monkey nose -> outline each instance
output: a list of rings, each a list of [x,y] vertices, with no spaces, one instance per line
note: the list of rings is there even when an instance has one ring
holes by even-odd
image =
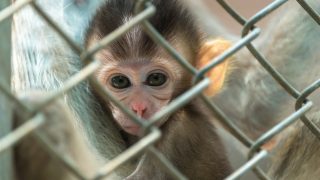
[[[133,104],[132,107],[132,111],[136,113],[140,118],[143,117],[143,116],[145,113],[147,109],[146,105],[142,104]]]

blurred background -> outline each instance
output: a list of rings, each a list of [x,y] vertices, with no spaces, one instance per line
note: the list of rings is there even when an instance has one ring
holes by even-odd
[[[245,18],[247,19],[254,15],[255,14],[260,10],[265,7],[273,1],[271,0],[265,0],[261,1],[253,0],[244,0],[246,1],[238,0],[227,0],[229,1],[225,1],[230,4],[232,8],[233,8]],[[241,25],[236,22],[221,6],[217,1],[213,0],[203,0],[206,4],[208,8],[212,11],[212,14],[216,15],[218,20],[228,28],[232,32],[238,34],[240,34],[242,28]],[[262,27],[266,25],[267,24],[267,20],[263,20],[262,22],[258,23],[258,26]]]

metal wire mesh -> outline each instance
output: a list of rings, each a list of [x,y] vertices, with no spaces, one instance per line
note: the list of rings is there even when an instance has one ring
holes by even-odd
[[[63,87],[58,90],[51,92],[38,106],[31,109],[12,94],[8,88],[0,84],[0,92],[4,95],[14,104],[16,108],[22,109],[29,114],[28,120],[15,130],[0,139],[0,154],[4,152],[29,134],[34,132],[44,124],[46,120],[41,114],[41,109],[46,106],[84,80],[89,79],[91,82],[105,98],[115,104],[129,116],[134,121],[146,129],[150,129],[146,135],[134,145],[114,159],[99,169],[93,179],[100,179],[106,177],[113,171],[134,156],[143,151],[147,151],[163,164],[166,170],[176,179],[186,179],[153,145],[161,136],[161,132],[153,125],[163,117],[175,111],[191,100],[196,96],[200,96],[209,108],[217,115],[220,120],[240,142],[250,149],[247,162],[227,178],[229,180],[239,178],[252,168],[261,179],[268,179],[265,173],[256,165],[262,160],[268,156],[268,152],[260,149],[262,145],[294,122],[300,118],[303,122],[314,134],[320,138],[320,130],[306,117],[305,113],[309,111],[313,103],[307,99],[319,86],[320,80],[311,85],[301,92],[294,88],[269,62],[264,55],[260,53],[251,42],[259,37],[260,31],[255,25],[273,11],[289,1],[287,0],[276,0],[247,20],[239,15],[225,0],[217,0],[226,11],[237,21],[243,26],[242,34],[242,38],[226,51],[214,59],[203,69],[197,70],[192,66],[180,55],[175,50],[156,30],[148,21],[148,18],[152,16],[156,10],[154,6],[147,0],[136,0],[136,16],[128,22],[105,37],[94,46],[88,50],[82,50],[44,11],[34,0],[20,0],[4,9],[0,13],[0,22],[9,18],[16,12],[28,5],[29,5],[40,15],[44,18],[47,22],[67,43],[74,51],[80,55],[81,59],[86,65],[81,71],[66,81]],[[112,42],[138,24],[142,25],[145,31],[152,39],[166,50],[184,67],[194,75],[194,84],[193,88],[189,90],[155,115],[147,122],[138,117],[123,105],[107,90],[91,76],[99,66],[99,62],[93,59],[94,54]],[[268,72],[292,97],[296,99],[296,112],[292,114],[268,131],[255,141],[249,138],[208,98],[201,93],[209,84],[209,80],[202,77],[205,73],[237,52],[245,46],[256,59]],[[88,179],[80,171],[52,146],[39,136],[38,140],[42,142],[47,147],[48,153],[53,154],[68,169],[79,179]],[[320,17],[318,13],[303,0],[296,0],[314,20],[320,25]],[[206,18],[207,14],[200,14],[200,18]]]

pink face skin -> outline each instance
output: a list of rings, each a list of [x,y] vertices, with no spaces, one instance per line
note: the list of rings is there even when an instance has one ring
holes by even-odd
[[[156,61],[143,61],[121,62],[109,62],[108,64],[104,64],[97,74],[97,78],[102,83],[124,104],[128,107],[140,117],[147,120],[151,117],[163,107],[169,103],[173,94],[178,72],[172,69],[172,62],[170,63],[163,59]],[[141,128],[129,118],[120,110],[116,106],[112,106],[111,108],[114,118],[124,131],[132,135],[139,135]],[[160,126],[166,121],[163,121],[156,125]]]

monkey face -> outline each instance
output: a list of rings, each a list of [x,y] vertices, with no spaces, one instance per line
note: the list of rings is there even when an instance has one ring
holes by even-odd
[[[151,117],[163,107],[167,105],[172,100],[176,77],[170,67],[167,67],[164,61],[155,62],[155,61],[140,61],[121,62],[115,64],[111,63],[102,67],[97,76],[100,81],[104,84],[106,88],[112,92],[114,96],[142,119],[147,120]],[[129,118],[118,108],[114,105],[111,104],[112,113],[114,118],[123,130],[132,135],[138,135],[140,131],[140,127]],[[161,126],[165,121],[164,119],[156,125]]]

